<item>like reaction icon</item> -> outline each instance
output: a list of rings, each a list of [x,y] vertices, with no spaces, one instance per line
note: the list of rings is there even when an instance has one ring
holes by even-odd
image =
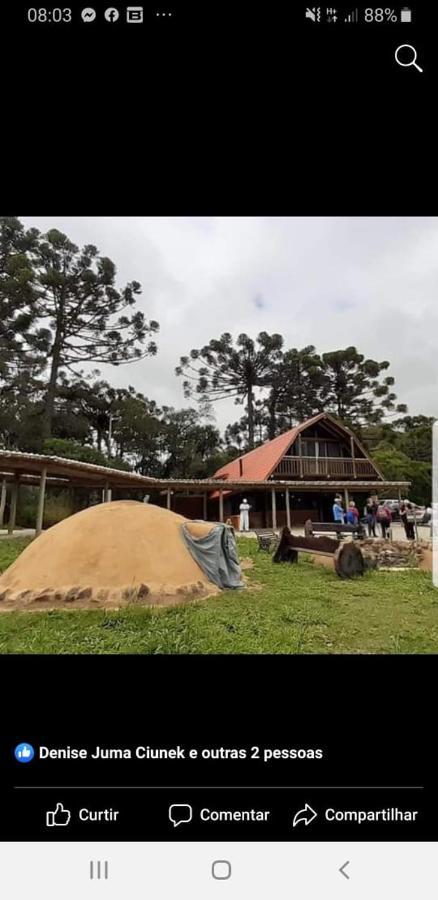
[[[33,746],[24,742],[19,744],[15,747],[14,754],[16,760],[20,763],[27,763],[31,762],[34,757],[35,753]]]
[[[55,810],[46,812],[46,826],[49,827],[62,826],[66,826],[70,823],[71,817],[71,812],[63,807],[63,803],[58,803]]]

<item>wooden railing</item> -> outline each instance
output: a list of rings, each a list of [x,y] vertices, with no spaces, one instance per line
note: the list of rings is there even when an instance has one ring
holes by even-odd
[[[351,478],[376,477],[377,473],[372,464],[366,459],[355,459],[322,457],[296,457],[289,456],[282,459],[274,473],[274,477],[284,478],[317,477],[332,477]]]

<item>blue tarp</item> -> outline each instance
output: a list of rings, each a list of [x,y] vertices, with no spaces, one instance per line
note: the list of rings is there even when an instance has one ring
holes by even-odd
[[[200,537],[194,537],[190,532],[190,526],[187,522],[181,526],[183,536],[190,553],[207,576],[213,583],[222,588],[241,589],[245,587],[242,577],[236,542],[233,528],[224,524],[216,524],[207,535]]]

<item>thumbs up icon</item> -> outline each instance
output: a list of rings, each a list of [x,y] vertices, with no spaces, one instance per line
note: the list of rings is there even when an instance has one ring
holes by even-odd
[[[21,743],[16,746],[14,751],[15,759],[20,763],[26,763],[31,762],[35,755],[35,751],[32,745],[27,743]]]
[[[58,803],[55,810],[46,812],[46,827],[63,826],[67,826],[71,819],[71,812],[63,807],[62,803]]]

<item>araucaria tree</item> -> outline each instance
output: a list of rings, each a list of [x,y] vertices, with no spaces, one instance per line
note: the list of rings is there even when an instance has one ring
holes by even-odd
[[[47,322],[50,336],[48,349],[49,377],[45,396],[44,419],[44,432],[46,437],[50,436],[58,381],[62,370],[77,371],[76,367],[86,363],[108,363],[115,366],[128,363],[156,353],[157,346],[150,336],[158,331],[158,322],[146,320],[144,314],[138,310],[131,312],[141,291],[140,283],[133,281],[120,290],[115,287],[116,267],[110,259],[100,256],[95,246],[87,245],[81,250],[58,230],[51,230],[44,236],[40,236],[32,250],[32,258],[37,296],[32,306],[38,320]]]
[[[36,328],[36,312],[34,303],[36,296],[31,254],[36,244],[38,233],[35,229],[25,230],[21,222],[14,217],[0,217],[0,378],[3,390],[16,386],[16,379],[21,378],[23,388],[27,385],[32,391],[31,378],[45,366],[45,360],[48,347],[48,331]]]
[[[189,356],[182,357],[175,373],[184,377],[183,387],[185,396],[190,398],[195,393],[198,397],[214,401],[230,397],[234,397],[236,403],[245,403],[248,422],[248,440],[249,448],[254,447],[254,411],[255,405],[254,388],[269,386],[276,361],[280,359],[283,340],[281,335],[261,332],[255,342],[246,334],[240,334],[234,346],[232,336],[226,332],[218,339],[214,339],[200,349],[192,349]]]
[[[391,413],[405,413],[407,408],[404,404],[396,404],[396,395],[391,390],[395,379],[391,376],[382,377],[382,373],[388,370],[390,363],[386,361],[379,362],[366,358],[352,346],[345,349],[322,354],[324,381],[320,396],[322,407],[334,413],[341,419],[356,427],[366,424],[376,424],[383,421]]]
[[[277,365],[275,370],[266,404],[268,412],[268,433],[269,439],[303,421],[321,410],[321,393],[324,383],[323,364],[313,345],[309,345],[300,350],[295,348],[286,351]]]

